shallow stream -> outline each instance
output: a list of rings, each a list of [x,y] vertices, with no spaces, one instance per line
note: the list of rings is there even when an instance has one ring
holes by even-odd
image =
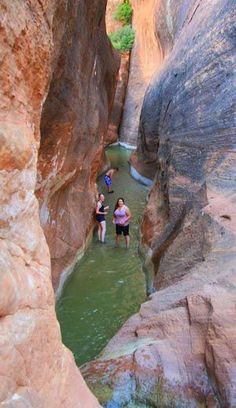
[[[140,218],[144,208],[147,188],[137,182],[130,176],[128,163],[130,152],[121,147],[115,146],[108,149],[107,152],[113,167],[118,167],[119,171],[115,173],[112,179],[114,194],[107,194],[103,177],[98,180],[99,191],[104,193],[106,198],[105,205],[110,205],[110,211],[106,218],[107,223],[106,244],[102,244],[97,241],[96,233],[83,258],[76,266],[65,284],[61,295],[57,303],[57,316],[61,327],[63,342],[74,354],[77,364],[80,365],[96,357],[121,326],[130,316],[138,311],[140,305],[145,299],[145,279],[141,269],[141,264],[138,254],[138,246]],[[132,214],[132,219],[130,225],[130,232],[131,242],[129,250],[125,249],[125,242],[122,236],[120,248],[114,248],[115,228],[111,221],[115,203],[118,197],[123,197]]]

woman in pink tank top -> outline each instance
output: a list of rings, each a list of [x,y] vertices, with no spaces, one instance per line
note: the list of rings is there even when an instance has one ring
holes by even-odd
[[[117,201],[116,203],[112,221],[116,226],[116,246],[119,246],[120,236],[123,234],[125,238],[126,246],[126,248],[129,248],[130,241],[129,230],[129,221],[131,217],[131,213],[129,209],[125,204],[124,199],[120,197]]]

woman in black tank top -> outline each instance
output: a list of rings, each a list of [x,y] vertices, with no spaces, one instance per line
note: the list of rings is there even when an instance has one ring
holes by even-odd
[[[107,213],[108,208],[109,210],[109,206],[104,207],[103,203],[105,199],[105,198],[103,194],[99,194],[99,199],[96,206],[96,219],[98,223],[98,240],[103,243],[104,243],[106,230],[106,225],[105,216]]]
[[[99,210],[99,213],[96,213],[96,219],[98,222],[105,221],[105,214],[104,216],[105,209],[103,205],[104,204],[102,204]],[[101,214],[102,213],[104,214]]]

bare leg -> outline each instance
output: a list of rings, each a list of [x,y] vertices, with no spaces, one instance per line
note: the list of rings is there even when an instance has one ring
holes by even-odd
[[[98,227],[98,240],[101,241],[101,227],[99,222]]]
[[[118,247],[119,246],[120,236],[121,235],[116,235],[115,242],[115,246]]]
[[[103,221],[100,223],[101,227],[101,240],[103,243],[105,239],[106,227],[106,221]]]
[[[127,235],[125,237],[126,245],[127,250],[129,247],[130,241],[130,237],[131,236]]]

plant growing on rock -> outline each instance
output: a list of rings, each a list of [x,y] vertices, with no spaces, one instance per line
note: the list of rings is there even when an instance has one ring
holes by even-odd
[[[131,23],[132,15],[132,8],[129,2],[129,0],[124,0],[117,8],[114,14],[114,19],[120,21],[125,27],[125,25],[129,25]]]
[[[127,51],[131,50],[134,42],[135,37],[135,33],[131,26],[130,25],[126,25],[120,29],[108,35],[114,48],[120,51]]]

